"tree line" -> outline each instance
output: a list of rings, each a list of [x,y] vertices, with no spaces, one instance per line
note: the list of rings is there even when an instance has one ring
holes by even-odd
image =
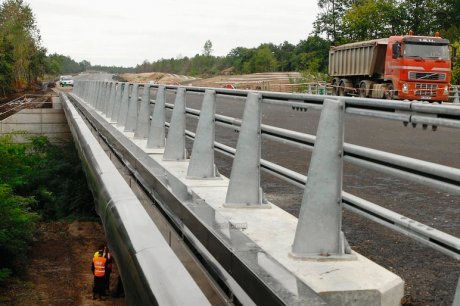
[[[212,56],[212,43],[207,40],[201,54],[197,54],[193,57],[162,59],[150,62],[146,60],[134,68],[135,73],[156,71],[197,76],[207,76],[219,74],[230,67],[232,73],[249,73],[279,71],[292,71],[307,72],[311,74],[327,72],[328,60],[328,53],[330,46],[353,42],[406,34],[411,31],[416,35],[434,36],[438,32],[460,50],[460,1],[456,0],[318,0],[317,4],[320,11],[313,24],[314,29],[308,37],[297,44],[287,42],[277,45],[270,43],[266,43],[254,48],[237,47],[233,49],[225,56]],[[460,83],[460,60],[453,67],[453,83]]]
[[[145,60],[142,64],[135,66],[134,71],[138,73],[154,71],[196,76],[209,76],[216,75],[230,68],[230,73],[249,73],[283,71],[299,71],[326,72],[328,61],[328,52],[330,44],[328,41],[316,35],[311,35],[306,40],[302,40],[296,45],[290,43],[286,41],[278,45],[271,43],[262,44],[255,48],[238,47],[233,49],[225,56],[212,56],[212,42],[208,40],[205,44],[201,54],[197,54],[192,57],[187,57],[164,59],[151,62]]]

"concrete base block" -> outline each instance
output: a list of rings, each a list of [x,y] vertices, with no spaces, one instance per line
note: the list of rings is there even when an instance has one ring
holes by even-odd
[[[135,144],[145,152],[148,154],[164,154],[164,148],[147,148],[147,139],[137,139],[135,138],[131,140],[135,143],[133,144]]]

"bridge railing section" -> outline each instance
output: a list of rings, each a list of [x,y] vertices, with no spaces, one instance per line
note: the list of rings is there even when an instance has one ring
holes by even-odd
[[[342,169],[344,161],[370,169],[442,190],[460,196],[460,169],[351,144],[344,143],[344,113],[399,121],[406,125],[429,127],[435,130],[439,127],[460,128],[460,107],[453,105],[329,96],[325,95],[295,94],[267,92],[251,92],[236,90],[121,83],[79,81],[74,88],[75,94],[88,101],[112,120],[118,122],[137,137],[148,139],[147,148],[165,148],[164,157],[179,161],[186,158],[184,136],[194,140],[189,172],[192,177],[211,177],[216,175],[213,150],[234,158],[225,205],[229,207],[264,207],[265,203],[260,184],[260,169],[294,185],[305,188],[294,242],[290,255],[296,258],[325,257],[343,258],[351,255],[346,239],[341,230],[341,210],[342,206],[369,219],[410,237],[457,260],[460,260],[460,238],[438,230],[342,190]],[[262,124],[261,104],[283,105],[298,110],[322,110],[316,136]],[[262,137],[299,148],[313,151],[307,176],[261,158],[260,150]],[[242,119],[215,114],[215,98],[221,96],[245,100],[245,109]],[[214,141],[214,124],[240,131],[236,148]],[[186,94],[204,95],[202,110],[185,107]],[[185,130],[185,116],[200,118],[196,132]],[[165,102],[165,92],[175,92],[176,98],[174,105]],[[165,121],[165,109],[173,110],[170,123]],[[150,87],[157,92],[154,100],[150,93]],[[168,138],[164,139],[165,127],[169,127]],[[155,104],[153,114],[149,113],[151,103]],[[144,87],[142,96],[138,94],[140,87]]]
[[[115,252],[119,270],[123,280],[127,302],[132,305],[210,305],[207,299],[170,247],[157,227],[147,215],[141,203],[106,154],[80,115],[64,93],[60,95],[61,99],[87,178],[95,199],[96,210],[100,216],[107,234],[110,248]]]

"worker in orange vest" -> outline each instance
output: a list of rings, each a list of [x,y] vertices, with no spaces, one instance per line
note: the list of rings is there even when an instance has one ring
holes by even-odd
[[[103,256],[104,250],[104,246],[101,246],[98,251],[97,257],[93,257],[92,265],[91,269],[93,273],[94,277],[93,295],[93,299],[96,299],[96,294],[98,294],[100,300],[104,300],[103,295],[104,297],[105,291],[106,277],[107,263],[107,259]]]
[[[112,270],[113,263],[113,259],[110,252],[108,247],[106,246],[104,246],[103,255],[104,258],[106,258],[107,266],[106,265],[105,282],[105,289],[108,291],[103,294],[106,295],[106,293],[110,291],[110,277]],[[94,257],[98,257],[99,251],[97,251],[94,253]]]

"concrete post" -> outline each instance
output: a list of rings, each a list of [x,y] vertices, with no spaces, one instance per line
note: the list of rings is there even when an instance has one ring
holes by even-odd
[[[452,306],[460,306],[460,278],[459,276],[459,280],[458,280],[456,289],[453,302]]]
[[[331,259],[344,258],[346,241],[341,231],[342,211],[342,180],[343,168],[344,116],[344,101],[325,99],[319,122],[316,140],[309,168],[307,181],[302,202],[291,255],[296,258],[307,259]]]
[[[128,113],[129,103],[129,95],[130,85],[129,83],[125,83],[123,88],[122,99],[119,112],[118,119],[119,119],[117,125],[121,127],[124,127],[126,123]]]
[[[185,88],[177,88],[175,102],[170,124],[167,137],[163,158],[163,160],[173,160],[177,161],[186,159],[185,138],[185,117],[186,115],[185,110],[186,106],[185,99]]]
[[[117,82],[112,82],[111,85],[110,96],[109,100],[107,104],[106,110],[107,116],[108,118],[112,118],[113,114],[114,113],[112,113],[115,102],[115,98]]]
[[[458,87],[456,87],[455,90],[454,99],[453,104],[460,104],[459,93]]]
[[[107,89],[108,84],[107,82],[103,82],[102,84],[100,98],[97,105],[96,109],[99,111],[102,111],[104,106]]]
[[[87,103],[92,104],[92,102],[94,99],[94,92],[95,84],[87,81],[86,81],[84,82],[83,83],[83,91],[81,90],[78,91],[78,96],[79,96],[84,99]]]
[[[95,87],[95,95],[94,100],[91,105],[95,108],[97,104],[98,98],[99,100],[99,95],[101,86],[101,82],[97,82],[96,86]]]
[[[124,131],[127,132],[134,132],[136,125],[138,110],[138,90],[139,86],[136,82],[132,87],[131,97],[129,101],[129,104],[127,117]]]
[[[308,84],[308,94],[312,94],[312,91],[311,84]]]
[[[99,109],[100,112],[105,115],[105,109],[106,103],[108,99],[109,93],[110,87],[109,89],[110,84],[109,82],[105,82],[104,85],[103,94],[101,102],[98,109]]]
[[[192,151],[191,159],[188,167],[187,176],[189,178],[216,178],[218,175],[214,161],[214,150],[215,128],[215,108],[216,92],[213,90],[206,90],[203,100],[199,121],[197,126],[195,138]]]
[[[142,139],[147,138],[149,130],[150,116],[150,85],[144,84],[143,94],[142,99],[139,110],[136,124],[134,137],[138,139]]]
[[[123,83],[119,82],[116,88],[115,101],[112,112],[112,121],[117,122],[118,122],[119,118],[119,113],[121,104],[122,94],[122,89],[125,83]]]
[[[150,126],[148,139],[146,147],[149,148],[164,148],[165,144],[165,86],[162,85],[158,87],[155,103],[153,115]]]
[[[103,82],[98,82],[98,85],[96,89],[96,98],[93,104],[93,106],[96,110],[101,98],[103,86]]]
[[[87,83],[90,89],[89,100],[86,101],[92,106],[94,105],[94,102],[96,98],[97,90],[96,92],[97,87],[97,83],[96,82],[92,82],[90,83],[89,81],[85,81],[85,83]],[[90,86],[91,85],[93,86]]]
[[[229,185],[226,196],[224,207],[235,208],[269,208],[270,206],[264,203],[262,191],[260,187],[260,166],[261,144],[261,106],[262,96],[258,93],[249,92],[247,98],[243,118],[231,172]]]

